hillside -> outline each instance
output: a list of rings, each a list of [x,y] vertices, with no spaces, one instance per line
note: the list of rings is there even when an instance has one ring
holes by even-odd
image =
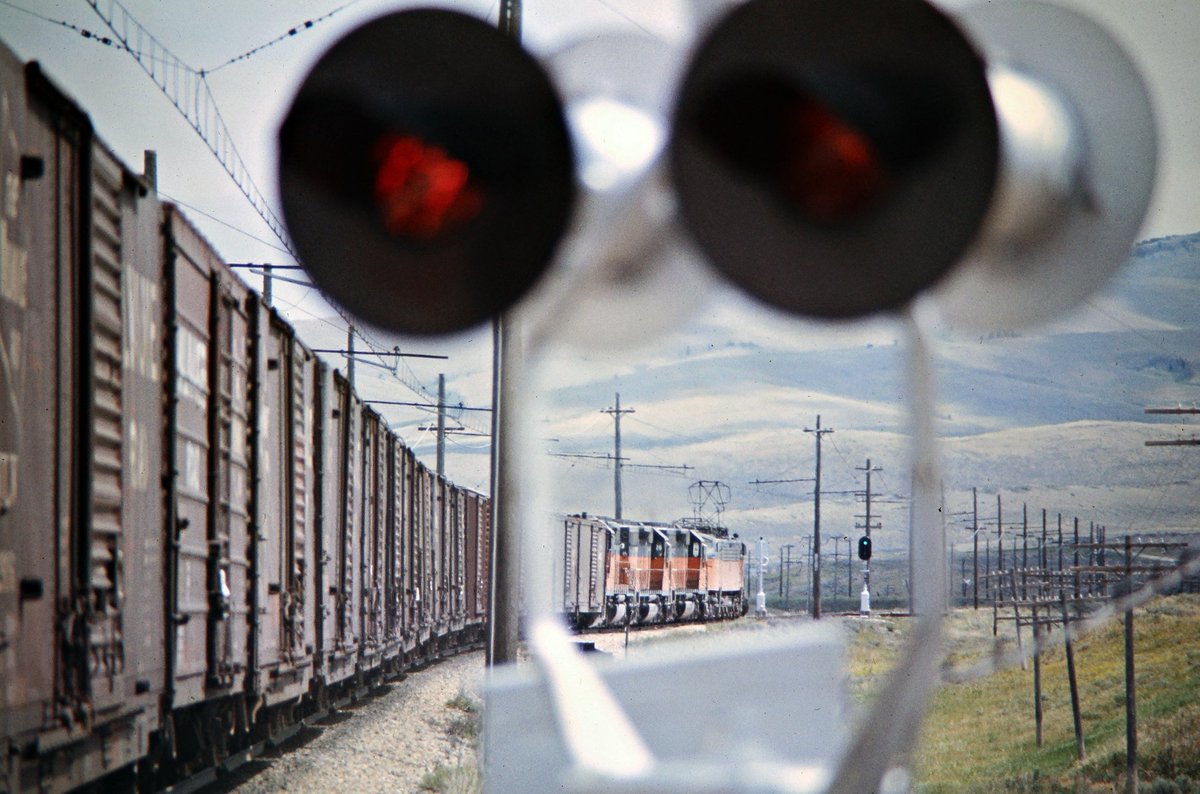
[[[905,366],[901,329],[888,319],[833,326],[785,318],[724,289],[678,331],[641,350],[608,354],[571,350],[543,361],[549,392],[531,397],[541,418],[542,449],[554,453],[600,455],[613,452],[613,419],[602,412],[620,391],[623,406],[636,410],[622,419],[623,454],[630,460],[623,477],[625,515],[663,520],[693,513],[687,486],[697,480],[721,480],[732,490],[724,518],[742,535],[794,543],[811,529],[815,448],[810,429],[820,413],[822,425],[836,430],[824,438],[822,520],[827,536],[856,536],[865,460],[883,469],[872,477],[880,547],[905,548],[907,525]],[[945,493],[949,513],[970,510],[972,486],[979,489],[982,516],[994,516],[995,495],[1000,492],[1010,518],[1024,501],[1040,517],[1040,509],[1107,524],[1112,531],[1195,528],[1200,522],[1196,485],[1200,480],[1200,454],[1188,447],[1145,447],[1143,442],[1197,434],[1200,421],[1143,414],[1146,406],[1200,401],[1200,237],[1199,233],[1143,242],[1107,289],[1069,317],[1033,332],[969,337],[944,331],[936,341],[940,399],[937,411],[946,446]],[[401,340],[406,350],[449,354],[450,362],[408,360],[410,382],[435,383],[437,371],[447,372],[449,402],[482,407],[490,402],[490,330],[481,328],[450,340]],[[552,458],[552,508],[611,514],[614,505],[612,464],[593,458]],[[449,439],[448,468],[454,479],[487,490],[487,439],[457,436]],[[428,411],[381,407],[422,455],[434,452]],[[412,400],[413,392],[376,367],[358,367],[359,389],[369,397]],[[324,347],[345,344],[334,327],[315,321],[301,323],[301,333]],[[452,411],[451,421],[486,429],[488,414]],[[685,465],[683,472],[652,467]]]
[[[1032,672],[1017,667],[966,683],[944,685],[937,695],[923,732],[918,763],[918,790],[927,792],[996,791],[1113,791],[1113,784],[1123,780],[1125,765],[1124,631],[1122,621],[1116,620],[1075,642],[1075,661],[1086,750],[1085,762],[1077,763],[1064,649],[1059,638],[1041,658],[1044,745],[1035,746]],[[1179,637],[1196,637],[1200,631],[1200,596],[1164,597],[1135,612],[1135,662],[1137,689],[1140,782],[1159,785],[1153,791],[1197,791],[1200,783],[1200,650],[1179,646]],[[991,640],[990,614],[959,611],[950,622],[952,645],[960,657],[986,653]]]

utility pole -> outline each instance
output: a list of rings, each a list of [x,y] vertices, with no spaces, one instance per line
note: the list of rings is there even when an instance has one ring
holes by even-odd
[[[1004,571],[1003,527],[1002,514],[1002,505],[1001,494],[997,492],[997,528],[998,550],[998,560],[997,571]],[[999,581],[1003,581],[1002,577]]]
[[[853,599],[852,586],[852,562],[853,558],[852,539],[848,536],[842,536],[847,543],[847,593],[848,599]]]
[[[973,564],[973,573],[972,577],[973,589],[973,606],[976,611],[979,607],[979,588],[978,584],[979,572],[978,547],[978,537],[979,533],[978,518],[977,488],[973,486],[972,491],[973,504],[972,509]]]
[[[791,566],[790,552],[794,545],[789,543],[781,546],[781,596],[783,599],[785,608],[789,606],[790,602],[790,564]]]
[[[437,423],[436,472],[439,477],[445,477],[445,436],[446,432],[445,421],[445,377],[443,373],[439,373],[438,378]]]
[[[756,617],[766,617],[767,613],[766,606],[766,596],[764,590],[764,574],[768,559],[766,555],[766,543],[764,537],[759,537],[757,548],[758,556],[758,590],[756,596],[756,606],[755,613]]]
[[[616,392],[615,399],[615,407],[602,410],[601,412],[613,416],[615,427],[614,476],[614,495],[615,511],[614,518],[622,520],[622,484],[621,477],[623,465],[621,451],[621,437],[620,428],[622,414],[630,414],[635,412],[633,408],[622,409],[620,405],[620,395]]]
[[[347,379],[351,393],[355,390],[355,376],[354,325],[348,325],[347,332],[346,358],[347,364]]]
[[[1124,600],[1127,604],[1124,615],[1124,630],[1126,730],[1126,782],[1125,791],[1129,794],[1136,794],[1138,787],[1138,749],[1134,644],[1134,612],[1131,597],[1133,593],[1132,563],[1133,557],[1131,536],[1127,534],[1124,539],[1125,565],[1124,590]]]
[[[805,428],[804,432],[814,433],[816,445],[814,497],[814,523],[812,571],[813,609],[812,613],[813,619],[820,619],[821,615],[820,560],[820,503],[821,481],[821,443],[823,434],[834,432],[832,428],[821,429],[820,416],[817,414],[815,428]]]
[[[833,565],[834,577],[832,592],[832,597],[836,598],[839,590],[839,570],[838,561],[840,557],[840,538],[834,537],[825,539],[834,541]]]
[[[1180,405],[1172,407],[1146,408],[1144,414],[1175,415],[1200,415],[1200,408],[1194,406],[1186,408]],[[1149,440],[1145,442],[1145,446],[1200,446],[1200,436],[1190,438],[1181,438],[1173,440]]]
[[[807,535],[802,537],[806,544],[806,568],[809,573],[809,584],[806,595],[806,608],[811,614],[812,608],[812,597],[813,593],[812,584],[812,535]]]
[[[788,546],[780,545],[780,552],[778,560],[779,564],[779,598],[782,600],[784,592],[784,575],[785,558],[784,551]]]

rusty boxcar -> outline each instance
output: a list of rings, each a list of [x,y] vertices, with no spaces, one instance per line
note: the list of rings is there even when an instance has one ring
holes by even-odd
[[[490,513],[487,499],[430,472],[340,375],[305,346],[288,323],[240,280],[175,206],[159,200],[152,177],[127,169],[96,136],[87,115],[32,64],[26,66],[0,45],[0,559],[0,791],[63,791],[96,782],[159,787],[198,773],[295,728],[296,721],[441,651],[478,643],[484,634]]]

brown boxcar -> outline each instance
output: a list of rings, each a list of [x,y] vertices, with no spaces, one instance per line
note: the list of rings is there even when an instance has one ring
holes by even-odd
[[[156,436],[162,426],[161,379],[161,257],[158,199],[139,176],[130,172],[94,137],[89,120],[32,65],[26,68],[0,47],[0,102],[4,118],[0,146],[0,515],[0,749],[0,788],[62,790],[128,765],[147,753],[149,736],[159,725],[158,701],[164,681],[163,629],[161,460]]]
[[[310,499],[315,488],[312,460],[311,404],[314,376],[313,355],[300,345],[289,326],[258,301],[254,301],[252,390],[256,420],[251,437],[256,484],[252,491],[252,609],[253,673],[248,692],[256,704],[271,706],[296,699],[308,689],[315,639],[315,625],[307,606],[315,597],[311,562],[315,554]]]
[[[417,659],[481,636],[487,601],[489,502],[431,473],[339,374],[317,360],[285,321],[239,280],[183,215],[158,200],[151,179],[128,171],[94,136],[86,115],[41,75],[0,46],[0,682],[0,791],[60,791],[88,784],[163,787],[246,748]]]
[[[321,643],[326,653],[325,666],[327,682],[337,682],[357,673],[361,615],[358,606],[362,591],[356,525],[361,512],[360,499],[361,463],[360,404],[350,389],[348,381],[337,372],[331,372],[326,379],[324,415],[327,420],[323,434],[325,471],[322,481],[323,492],[328,495],[323,505],[324,520],[321,535],[325,543],[322,553],[322,569],[325,573],[324,585],[326,618],[323,624],[328,630]]]
[[[363,588],[361,604],[362,646],[361,666],[372,668],[380,664],[385,648],[384,594],[385,590],[385,539],[389,491],[386,480],[388,452],[386,424],[376,411],[364,408],[362,412],[363,444],[363,512],[359,538]]]
[[[386,486],[384,494],[386,505],[383,566],[384,588],[384,624],[385,658],[392,660],[393,665],[402,665],[404,656],[404,588],[402,576],[403,532],[406,516],[404,494],[404,445],[396,435],[389,433],[385,436],[386,476]]]
[[[466,489],[465,538],[465,561],[466,569],[464,575],[465,599],[465,619],[470,638],[482,637],[482,630],[487,614],[490,549],[489,539],[491,522],[490,502],[484,495]]]
[[[251,530],[252,454],[248,441],[252,425],[250,340],[252,299],[248,288],[232,276],[192,226],[170,206],[165,213],[167,377],[165,387],[168,414],[162,450],[172,464],[165,482],[166,528],[169,538],[165,586],[168,608],[175,628],[164,636],[168,655],[168,708],[181,709],[242,691],[251,668],[251,638],[248,627],[253,615],[247,596],[251,583]]]

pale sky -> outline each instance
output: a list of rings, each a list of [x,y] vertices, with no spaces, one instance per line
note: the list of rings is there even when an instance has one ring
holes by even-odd
[[[140,168],[143,149],[157,150],[160,194],[179,203],[227,261],[287,264],[291,260],[199,139],[128,54],[81,36],[73,27],[111,35],[86,0],[0,0],[0,38],[23,59],[40,61],[45,71],[90,114],[99,136],[133,168]],[[348,29],[389,10],[414,5],[386,0],[274,0],[124,0],[124,6],[162,45],[192,67],[209,70],[208,82],[235,144],[257,184],[275,207],[275,131],[299,83],[318,56]],[[1066,4],[1094,16],[1122,42],[1143,71],[1156,108],[1160,133],[1159,171],[1154,196],[1140,239],[1200,230],[1200,57],[1200,4],[1194,0],[1062,0]],[[610,33],[655,35],[683,49],[692,36],[691,5],[684,0],[524,0],[524,40],[533,51],[546,56],[578,39],[593,39]],[[428,387],[445,371],[458,398],[481,405],[490,389],[490,332],[483,329],[449,340],[414,343],[408,347],[451,353],[451,362],[413,362],[415,377]],[[329,313],[312,291],[279,285],[276,304],[296,323]],[[498,0],[462,0],[439,4],[494,20]],[[297,27],[300,32],[247,58],[223,66],[228,61]],[[768,316],[763,322],[784,333],[794,333],[793,326]],[[718,310],[748,311],[742,302],[718,303]],[[946,0],[945,6],[964,5],[958,0]],[[466,484],[480,487],[477,475]]]
[[[296,0],[181,2],[126,0],[125,7],[170,50],[191,66],[213,71],[208,81],[235,142],[264,193],[274,199],[274,138],[277,125],[308,66],[344,31],[390,9],[414,5],[387,0]],[[107,29],[85,0],[4,0],[0,7],[0,37],[24,59],[35,59],[89,111],[101,136],[131,165],[140,163],[142,149],[158,150],[161,190],[249,233],[270,240],[271,236],[191,130],[127,54],[82,38],[77,32],[16,10],[22,8],[48,18],[107,35]],[[1143,228],[1142,238],[1195,231],[1200,225],[1200,94],[1200,4],[1190,0],[1061,0],[1098,19],[1119,39],[1142,67],[1157,110],[1161,145],[1160,168],[1155,198]],[[681,0],[524,0],[524,37],[528,46],[543,55],[578,38],[590,38],[612,32],[654,34],[683,45],[690,36],[688,5]],[[197,216],[196,221],[230,261],[263,261],[279,253],[208,219]],[[326,20],[244,60],[216,70],[223,62],[345,5]],[[461,0],[440,4],[481,16],[494,17],[497,0]],[[961,0],[944,0],[947,6],[965,5]]]

